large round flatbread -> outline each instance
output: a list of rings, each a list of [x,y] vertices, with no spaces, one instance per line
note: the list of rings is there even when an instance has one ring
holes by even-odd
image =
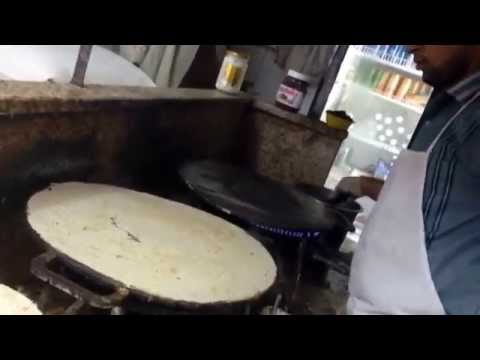
[[[42,315],[35,304],[26,297],[18,292],[4,285],[0,285],[0,316],[9,315]]]
[[[265,292],[276,279],[276,266],[271,256],[259,242],[238,227],[210,214],[188,206],[151,195],[106,185],[77,183],[54,184],[53,186],[34,195],[28,203],[28,222],[41,238],[59,252],[97,272],[127,286],[163,299],[200,304],[249,300]]]

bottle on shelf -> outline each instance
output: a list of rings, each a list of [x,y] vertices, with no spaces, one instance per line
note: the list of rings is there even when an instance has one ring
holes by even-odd
[[[428,96],[429,94],[429,90],[430,86],[428,84],[424,83],[423,82],[419,92],[420,94],[420,96]]]
[[[375,45],[364,45],[364,49],[363,52],[369,55],[373,54],[374,53]]]
[[[372,55],[376,57],[380,56],[378,55],[381,47],[381,45],[375,45],[373,49],[372,50]]]
[[[417,80],[418,81],[415,81],[409,92],[408,96],[411,97],[417,96],[421,88],[422,83],[421,82]]]
[[[384,73],[385,72],[381,69],[378,69],[378,71],[373,79],[371,84],[370,89],[375,90],[376,90],[379,84],[379,83],[383,77]]]
[[[392,73],[388,72],[384,72],[381,79],[378,83],[377,88],[376,86],[376,91],[380,93],[384,93],[385,90]]]
[[[401,45],[397,45],[396,51],[395,54],[394,63],[398,65],[400,65],[401,64],[402,56],[403,47]]]
[[[384,95],[387,97],[392,98],[401,80],[401,75],[397,73],[391,75],[384,90]]]
[[[390,47],[391,46],[387,45],[385,47],[384,45],[382,49],[381,47],[381,54],[380,58],[383,60],[387,60],[388,54]]]
[[[399,64],[400,54],[402,47],[399,45],[394,45],[392,47],[390,59],[389,61],[394,64]]]
[[[405,67],[410,68],[408,69],[416,70],[414,60],[414,55],[407,51],[405,57]]]
[[[420,106],[425,106],[428,101],[429,96],[430,96],[433,89],[432,87],[425,83],[423,83],[420,91],[420,95],[418,99],[417,105]]]
[[[386,48],[384,57],[383,59],[388,62],[391,62],[392,54],[393,54],[394,46],[392,45],[388,45]]]
[[[415,81],[414,83],[405,97],[405,102],[409,103],[415,106],[424,106],[426,103],[431,93],[432,88],[428,85],[420,81]]]
[[[406,66],[407,61],[408,57],[408,53],[403,45],[402,47],[401,45],[398,58],[398,64],[401,66]]]
[[[368,79],[365,85],[369,88],[372,88],[373,83],[374,85],[375,80],[378,75],[379,70],[380,71],[376,66],[372,67],[369,73]]]
[[[412,79],[407,77],[403,77],[394,95],[395,100],[404,101],[405,97],[410,89],[413,83]]]

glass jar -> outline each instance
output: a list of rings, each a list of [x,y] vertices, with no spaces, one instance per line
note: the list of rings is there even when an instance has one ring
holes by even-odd
[[[301,107],[309,86],[311,79],[309,76],[299,73],[293,70],[289,70],[277,93],[276,98],[276,105],[281,108],[288,111],[297,113]]]
[[[226,55],[223,62],[220,72],[217,79],[216,86],[217,89],[228,93],[236,93],[240,92],[248,68],[249,56],[238,52],[231,51],[227,51]]]

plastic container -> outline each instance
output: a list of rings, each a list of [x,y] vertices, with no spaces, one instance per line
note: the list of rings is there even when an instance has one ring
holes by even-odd
[[[327,111],[327,125],[328,127],[340,130],[348,130],[348,129],[354,122],[352,118],[344,111]]]
[[[281,108],[288,111],[295,113],[299,111],[302,105],[309,86],[311,81],[310,77],[304,74],[302,74],[293,70],[289,70],[287,75],[280,86],[276,96],[276,105]]]
[[[231,51],[227,51],[226,55],[223,62],[220,72],[218,76],[216,84],[216,88],[221,91],[234,94],[235,93],[239,93],[243,84],[247,70],[248,70],[249,56],[238,52]]]

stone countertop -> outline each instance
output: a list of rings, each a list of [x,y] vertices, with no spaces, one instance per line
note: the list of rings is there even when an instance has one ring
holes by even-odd
[[[0,112],[11,114],[17,113],[83,111],[94,110],[100,106],[104,106],[109,103],[119,106],[131,106],[161,101],[166,102],[177,101],[219,101],[247,103],[253,99],[246,94],[230,95],[215,90],[199,89],[178,89],[112,86],[90,85],[83,88],[70,84],[62,84],[51,82],[34,82],[0,81]]]
[[[313,121],[309,118],[303,115],[293,113],[283,110],[279,108],[273,104],[260,99],[256,99],[253,104],[254,108],[258,110],[272,115],[276,117],[298,126],[309,129],[316,133],[340,140],[344,140],[348,135],[348,131],[339,130],[328,127],[324,122],[318,121]]]

